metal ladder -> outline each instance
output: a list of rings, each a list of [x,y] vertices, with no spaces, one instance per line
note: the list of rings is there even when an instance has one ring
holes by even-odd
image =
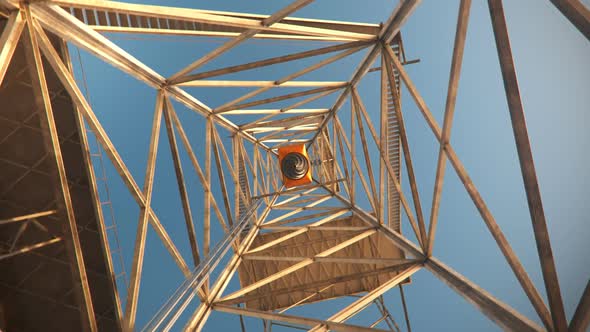
[[[387,124],[386,128],[387,146],[387,152],[388,160],[397,175],[397,179],[399,182],[401,169],[400,160],[400,140],[397,116],[396,113],[396,102],[391,92],[389,80],[387,80]],[[400,198],[395,187],[393,180],[389,178],[387,186],[388,204],[388,221],[391,228],[399,232],[401,219],[400,208]],[[399,96],[401,92],[400,89],[400,79],[398,71],[391,66],[388,68],[393,70],[396,87]],[[393,44],[392,48],[397,57],[400,58],[400,49],[399,44]]]
[[[128,277],[126,271],[115,218],[114,211],[107,180],[104,164],[103,153],[94,133],[91,129],[86,127],[85,129],[88,138],[91,138],[94,144],[88,143],[89,152],[91,157],[92,168],[94,172],[96,184],[98,191],[100,205],[99,208],[103,210],[103,215],[105,230],[107,234],[107,239],[110,249],[111,260],[118,261],[117,267],[113,266],[115,277],[115,281],[118,285],[122,285],[126,291],[128,287]],[[107,209],[109,213],[105,213]]]

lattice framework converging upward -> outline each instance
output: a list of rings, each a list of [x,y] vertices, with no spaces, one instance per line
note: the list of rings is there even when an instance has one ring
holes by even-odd
[[[25,45],[37,104],[48,134],[46,138],[59,180],[59,209],[0,220],[0,226],[49,214],[62,213],[69,224],[66,235],[0,256],[1,260],[64,240],[73,246],[77,287],[81,296],[80,313],[84,328],[92,332],[99,329],[82,255],[56,121],[46,76],[56,76],[74,105],[81,144],[88,151],[89,140],[96,139],[140,209],[128,287],[123,301],[118,293],[111,253],[95,173],[89,172],[95,210],[101,226],[101,237],[115,294],[115,313],[121,330],[167,331],[171,329],[202,330],[213,311],[238,315],[244,330],[243,316],[262,319],[265,331],[276,325],[307,327],[311,331],[401,330],[382,297],[395,286],[400,289],[405,327],[411,329],[403,291],[414,273],[425,268],[503,329],[518,331],[584,331],[590,322],[590,283],[583,293],[573,319],[567,320],[550,243],[501,0],[488,0],[494,35],[548,303],[523,266],[450,142],[452,125],[468,25],[471,0],[460,0],[443,122],[439,124],[404,67],[416,61],[406,59],[400,29],[418,6],[420,1],[401,1],[382,25],[294,18],[289,16],[314,0],[297,0],[271,15],[259,15],[133,4],[112,1],[70,0],[27,2],[0,0],[0,8],[7,21],[0,39],[0,85],[4,79],[18,43]],[[542,324],[537,324],[433,256],[447,159],[460,180]],[[75,77],[68,50],[74,44],[157,91],[142,188],[104,128]],[[228,38],[221,45],[167,78],[110,41],[107,33],[123,33]],[[137,323],[148,230],[150,225],[186,279],[143,327]],[[430,214],[424,214],[401,101],[402,86],[408,91],[439,146]],[[153,207],[156,163],[163,140],[168,140],[191,257],[187,260],[179,249],[178,240],[169,234],[170,223],[160,218]],[[205,65],[241,44],[255,38],[327,44],[301,52],[199,72]],[[315,183],[293,188],[282,187],[276,149],[296,142],[308,146]],[[315,57],[323,58],[276,80],[213,79],[228,74],[280,65]],[[347,81],[305,81],[298,78],[364,51],[364,56]],[[194,88],[241,87],[253,90],[213,108],[189,92]],[[324,319],[290,314],[296,307],[321,301],[332,301],[351,296],[354,300]],[[572,1],[554,1],[555,5],[586,37],[590,39],[589,9]],[[379,71],[379,111],[368,111],[357,85],[368,72]],[[191,139],[193,127],[182,121],[185,109],[202,117],[204,151],[198,151]],[[189,196],[194,183],[189,183],[186,162],[196,175],[204,208],[198,212]],[[380,314],[372,324],[363,326],[346,322],[363,313],[372,305]],[[92,155],[84,150],[87,169],[94,170]],[[297,91],[261,97],[286,87]],[[402,178],[408,178],[410,196],[402,190]],[[322,109],[307,106],[322,101]],[[402,232],[403,217],[410,227]]]

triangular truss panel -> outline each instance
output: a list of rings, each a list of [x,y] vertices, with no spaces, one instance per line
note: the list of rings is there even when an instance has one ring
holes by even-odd
[[[18,180],[0,182],[0,199],[13,205],[0,212],[1,242],[0,266],[14,272],[14,280],[0,276],[0,289],[11,289],[8,299],[14,303],[32,295],[54,303],[57,313],[53,318],[69,322],[64,330],[111,331],[198,331],[212,327],[206,323],[216,314],[232,314],[238,330],[254,326],[271,332],[272,326],[320,331],[412,330],[404,289],[420,286],[412,275],[425,269],[502,329],[516,331],[584,331],[590,322],[590,285],[586,288],[571,320],[566,315],[544,213],[501,0],[490,0],[488,5],[543,281],[534,283],[450,142],[471,6],[471,0],[460,0],[443,119],[438,121],[405,68],[419,60],[407,58],[401,31],[418,6],[420,1],[400,1],[383,24],[298,18],[291,16],[314,0],[295,0],[269,15],[263,15],[92,0],[21,1],[0,0],[0,106],[10,104],[0,121],[8,133],[0,132],[0,170]],[[435,257],[435,243],[445,172],[453,170],[458,178],[531,307],[534,317],[527,317]],[[105,126],[107,116],[97,113],[89,93],[83,66],[69,57],[81,51],[123,72],[153,94],[152,108],[138,115],[147,130],[125,133],[145,143],[139,150],[121,154],[125,140],[114,140]],[[164,76],[159,68],[149,66],[117,43],[116,36],[154,36],[164,39],[209,41],[186,63],[168,62]],[[406,121],[408,103],[414,103],[430,132],[438,151],[432,200],[426,202]],[[30,252],[62,263],[59,288],[52,294],[38,294],[26,287],[16,259]],[[283,184],[277,150],[296,143],[306,145],[313,183],[289,188]],[[34,323],[20,323],[13,317],[32,319],[31,311],[0,301],[0,330],[39,329]],[[555,6],[589,39],[590,13],[580,2],[554,0]],[[117,227],[106,168],[134,205]],[[26,196],[36,173],[40,191],[54,196]],[[13,97],[18,93],[33,101],[28,114]],[[400,303],[391,312],[391,289],[398,288]],[[275,43],[289,43],[293,52],[276,52]],[[159,282],[157,269],[177,269]],[[224,95],[208,98],[212,91],[226,90]],[[17,151],[14,144],[24,144],[28,152]],[[30,76],[18,90],[24,71]],[[13,142],[22,128],[23,142]],[[43,226],[53,220],[61,228]],[[366,94],[379,102],[368,104]],[[136,169],[139,151],[142,171]]]

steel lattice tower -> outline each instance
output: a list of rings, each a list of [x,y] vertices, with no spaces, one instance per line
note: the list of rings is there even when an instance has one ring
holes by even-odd
[[[72,281],[58,290],[73,295],[70,306],[74,313],[53,313],[77,322],[82,330],[158,331],[203,329],[212,311],[239,315],[243,330],[243,317],[261,318],[266,332],[276,325],[305,327],[311,331],[369,331],[380,326],[400,330],[381,296],[396,287],[400,290],[407,329],[411,328],[402,289],[420,269],[428,270],[505,331],[585,331],[590,322],[590,284],[586,287],[572,320],[567,321],[548,233],[501,0],[487,1],[547,298],[547,304],[520,261],[450,143],[450,137],[470,11],[471,0],[460,1],[443,123],[438,123],[404,67],[415,61],[406,59],[401,30],[420,2],[411,0],[402,1],[382,25],[294,18],[289,16],[314,0],[296,0],[270,16],[92,0],[19,1],[0,0],[3,28],[0,41],[0,108],[34,109],[26,120],[15,111],[14,127],[0,137],[3,142],[19,128],[29,128],[23,148],[35,161],[29,165],[21,153],[15,153],[11,163],[28,169],[12,185],[0,188],[4,194],[23,187],[1,214],[2,241],[11,244],[0,253],[1,266],[23,280],[17,265],[24,254],[43,249],[43,259],[64,262],[62,279]],[[537,324],[437,259],[434,246],[445,168],[455,171],[543,325]],[[95,114],[82,87],[77,84],[68,49],[73,44],[157,91],[143,187],[141,188]],[[109,233],[108,214],[93,146],[94,139],[114,167],[140,210],[125,303],[121,303]],[[219,47],[167,78],[111,42],[103,32],[227,38]],[[136,324],[147,232],[152,228],[186,279],[145,327]],[[423,212],[401,104],[401,86],[409,91],[439,148],[430,214]],[[187,261],[152,206],[154,178],[159,145],[168,141],[192,255]],[[197,70],[245,41],[257,39],[332,43],[328,46],[207,71]],[[305,143],[312,163],[313,184],[291,188],[283,187],[276,149],[294,143]],[[218,76],[284,64],[321,55],[323,59],[274,81],[214,80]],[[302,81],[297,78],[361,51],[367,52],[348,81]],[[255,90],[213,109],[187,91],[191,87],[249,87]],[[289,314],[288,310],[311,302],[329,301],[353,295],[353,301],[324,319]],[[554,4],[586,38],[590,38],[590,11],[577,0],[552,0]],[[199,115],[205,124],[203,158],[190,143],[191,128],[176,114],[175,103]],[[357,86],[368,72],[379,71],[380,110],[368,112]],[[195,171],[203,194],[203,211],[192,209],[186,175]],[[0,325],[38,309],[30,302],[22,307],[0,307]],[[381,316],[368,327],[346,322],[374,305]],[[41,197],[18,183],[31,174],[41,174],[37,182],[49,181]],[[282,87],[299,88],[297,92],[256,99],[257,95]],[[305,104],[333,95],[336,101],[322,108],[304,108]],[[408,178],[410,196],[401,191],[402,177]],[[23,91],[11,84],[20,80],[27,82]],[[30,105],[11,97],[29,95]],[[277,102],[290,102],[279,108],[263,108]],[[33,328],[34,322],[20,323],[19,328]],[[42,269],[44,263],[27,272],[29,276]],[[45,294],[42,301],[63,301]],[[403,215],[411,227],[401,230]],[[27,121],[39,118],[38,129]],[[224,234],[218,239],[211,236],[214,231]],[[183,170],[182,156],[190,163]],[[25,287],[22,281],[11,288]]]

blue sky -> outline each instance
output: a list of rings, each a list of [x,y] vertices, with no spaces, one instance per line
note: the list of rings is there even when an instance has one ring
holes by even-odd
[[[525,113],[567,316],[571,317],[590,275],[590,230],[588,226],[590,178],[588,174],[590,135],[585,125],[590,121],[590,43],[547,1],[505,1],[505,11]],[[508,239],[541,293],[545,294],[524,191],[486,1],[473,1],[451,140],[453,146]],[[540,322],[455,173],[449,165],[446,174],[434,255],[531,319]],[[152,89],[81,50],[81,58],[89,88],[89,100],[140,186],[143,181],[155,96]],[[438,122],[442,123],[459,1],[424,1],[401,30],[408,59],[420,58],[420,63],[405,67]],[[464,330],[495,331],[499,328],[427,271],[423,270],[414,275],[412,284],[405,288],[413,331]],[[163,75],[170,75],[221,44],[221,39],[166,37],[139,37],[112,34],[111,40]],[[438,145],[409,94],[402,89],[402,104],[424,215],[429,216],[435,173]],[[182,276],[150,228],[148,238],[137,326],[143,325],[181,281]],[[190,255],[168,144],[162,135],[154,191],[154,208],[188,262]],[[387,19],[395,4],[390,1],[373,0],[360,6],[353,1],[317,0],[292,16],[378,23]],[[108,178],[127,271],[130,269],[138,210],[112,167],[107,163]],[[319,43],[254,41],[240,46],[203,67],[201,71],[326,45]],[[286,5],[290,1],[209,1],[195,2],[171,1],[168,5],[269,14]],[[198,156],[204,154],[203,118],[174,103]],[[347,80],[364,53],[362,52],[301,79]],[[217,106],[243,93],[244,89],[215,89],[194,88],[186,89],[208,105]],[[234,79],[275,80],[312,62],[300,61],[282,69],[264,69],[226,76]],[[378,115],[378,72],[366,76],[358,87],[369,114]],[[238,329],[237,318],[215,313],[206,329]],[[397,289],[385,295],[386,303],[399,322],[403,321]],[[196,186],[188,188],[194,212],[202,210],[202,194]],[[326,317],[343,305],[337,304],[318,304],[302,310],[314,311],[319,306]],[[188,183],[199,183],[187,159],[182,157]],[[82,78],[76,48],[71,48],[78,78]],[[412,239],[409,224],[403,223],[405,234]],[[409,197],[409,184],[405,179],[401,186]],[[331,105],[334,99],[327,98],[317,107]],[[219,239],[222,233],[217,229],[213,239]]]

